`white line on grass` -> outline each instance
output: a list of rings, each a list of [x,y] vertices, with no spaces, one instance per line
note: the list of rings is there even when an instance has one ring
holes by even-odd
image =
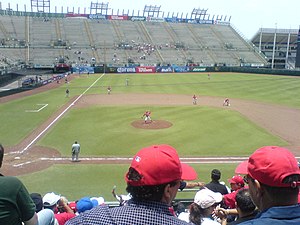
[[[61,113],[48,125],[45,129],[30,142],[22,151],[20,151],[21,154],[28,150],[47,130],[61,117],[69,110],[69,108],[73,106],[83,95],[99,81],[105,74],[104,73],[95,81],[81,94]]]
[[[247,157],[203,157],[199,158],[180,158],[182,162],[189,164],[223,164],[240,163],[249,158]],[[87,157],[83,157],[79,159],[81,160],[80,161],[129,161],[133,160],[130,156],[129,158],[123,157],[118,157],[114,158],[104,157],[106,158],[100,157],[95,157],[91,158]],[[36,160],[23,162],[23,163],[12,165],[15,167],[20,167],[40,160],[43,161],[71,161],[71,157],[61,157],[49,158],[43,157]],[[297,161],[298,159],[299,161],[300,157],[296,157]]]
[[[25,110],[25,112],[38,112],[42,110],[43,109],[49,105],[47,104],[36,104],[42,106],[42,107],[37,110]]]

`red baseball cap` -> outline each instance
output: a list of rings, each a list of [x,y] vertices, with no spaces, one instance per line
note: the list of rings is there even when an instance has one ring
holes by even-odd
[[[197,178],[197,174],[193,168],[185,164],[181,163],[176,150],[172,147],[168,145],[154,145],[142,149],[134,156],[130,167],[136,170],[140,174],[142,178],[138,181],[130,180],[128,178],[128,171],[125,177],[127,183],[133,186],[147,186],[164,184],[170,182],[178,180],[193,180]]]
[[[256,150],[250,157],[248,161],[248,174],[253,178],[266,185],[276,187],[288,187],[299,186],[300,182],[287,183],[283,183],[283,181],[287,176],[294,175],[300,175],[300,172],[296,158],[294,156],[288,149],[276,146],[266,146]]]
[[[233,176],[230,180],[229,178],[228,181],[230,184],[235,184],[244,185],[244,181],[242,176],[238,175]]]
[[[236,167],[235,172],[237,174],[242,174],[246,175],[248,173],[247,169],[248,165],[248,160],[246,160],[242,162]]]

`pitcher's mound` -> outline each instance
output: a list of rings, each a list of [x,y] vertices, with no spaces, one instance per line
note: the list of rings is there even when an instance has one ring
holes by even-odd
[[[144,120],[135,120],[137,121],[133,121],[131,124],[133,127],[141,129],[163,129],[171,127],[173,124],[170,122],[163,120],[154,120],[150,123],[151,122],[147,123],[146,124]]]

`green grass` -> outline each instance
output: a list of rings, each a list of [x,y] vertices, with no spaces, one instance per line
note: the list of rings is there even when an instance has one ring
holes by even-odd
[[[27,175],[19,176],[30,192],[37,192],[43,195],[48,192],[55,192],[67,197],[70,200],[76,200],[84,196],[96,197],[103,196],[106,201],[115,201],[111,193],[112,188],[115,184],[117,187],[116,192],[119,194],[127,194],[125,190],[126,188],[126,184],[124,178],[129,166],[121,164],[117,166],[113,165],[100,164],[96,165],[83,165],[74,164],[70,165],[55,165],[43,171]],[[198,173],[198,180],[208,183],[210,180],[210,173],[212,169],[217,168],[222,171],[222,176],[221,180],[225,182],[228,186],[228,179],[234,175],[233,172],[237,164],[194,164],[192,165]],[[193,198],[195,193],[191,192],[186,193],[180,192],[177,195],[178,198]]]
[[[74,140],[78,140],[82,147],[81,156],[132,156],[141,148],[151,144],[167,143],[173,146],[178,150],[180,157],[197,156],[247,156],[257,148],[263,145],[287,145],[284,141],[272,135],[237,112],[217,108],[184,106],[150,106],[153,113],[153,119],[163,119],[174,123],[171,128],[159,130],[147,130],[135,129],[129,124],[134,120],[138,119],[146,108],[142,106],[92,106],[88,108],[72,108],[62,116],[37,144],[54,148],[59,150],[63,156],[70,156],[70,147]],[[183,94],[191,95],[229,97],[269,103],[300,109],[300,83],[298,77],[259,75],[253,74],[221,73],[211,74],[211,79],[207,80],[207,74],[108,74],[102,77],[86,94],[106,94],[107,85],[112,87],[112,94],[140,93]],[[74,164],[70,165],[55,165],[45,170],[19,177],[24,181],[30,192],[37,192],[44,193],[52,191],[65,195],[70,199],[75,199],[86,195],[97,196],[103,196],[108,200],[113,200],[110,192],[113,185],[117,184],[119,193],[124,193],[125,186],[123,177],[129,165],[89,165]],[[0,142],[5,146],[12,146],[18,143],[71,99],[65,97],[65,89],[70,88],[70,98],[82,94],[94,82],[100,77],[100,74],[80,77],[56,89],[6,103],[0,104],[0,123],[2,128],[0,132]],[[208,182],[210,171],[215,167],[221,170],[225,181],[232,176],[236,165],[224,165],[196,164],[192,166],[198,170],[200,180]],[[37,105],[42,103],[49,105],[38,113],[24,112],[29,109],[36,109]],[[125,80],[128,76],[130,85],[125,87]]]
[[[104,106],[96,106],[82,109],[73,109],[54,127],[46,137],[41,140],[38,144],[58,149],[65,156],[70,156],[70,144],[77,140],[79,141],[82,147],[81,156],[121,156],[129,157],[135,154],[138,149],[149,145],[166,143],[175,147],[179,153],[185,156],[234,156],[246,156],[252,153],[254,149],[266,145],[287,145],[285,142],[267,132],[249,121],[238,113],[233,111],[206,107],[180,106],[172,107],[168,106],[162,107],[155,106],[151,107],[153,114],[152,118],[166,120],[174,125],[167,129],[152,130],[138,129],[131,126],[131,122],[137,119],[143,113],[144,107],[136,106],[127,107],[125,106],[114,107]],[[243,145],[243,151],[240,150]]]

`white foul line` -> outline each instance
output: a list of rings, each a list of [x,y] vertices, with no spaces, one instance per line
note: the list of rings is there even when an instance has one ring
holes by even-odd
[[[47,104],[38,104],[36,105],[41,105],[42,107],[37,110],[25,110],[25,112],[38,112],[42,110],[43,109],[49,105]]]
[[[30,142],[20,153],[23,153],[29,149],[33,143],[45,133],[58,119],[66,113],[69,108],[73,106],[84,94],[100,80],[105,74],[104,73],[95,81],[81,94],[71,103],[68,107],[53,120],[45,129]]]

